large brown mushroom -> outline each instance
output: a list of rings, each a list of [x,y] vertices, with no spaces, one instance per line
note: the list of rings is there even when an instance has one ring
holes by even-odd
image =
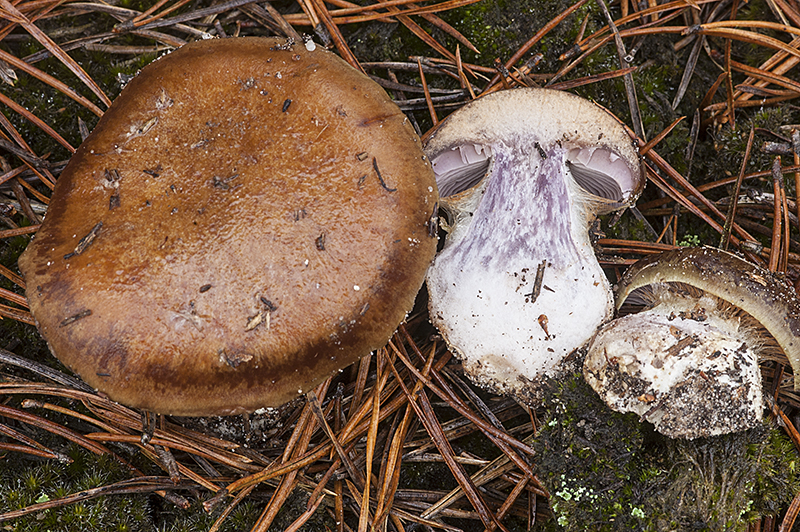
[[[791,363],[795,376],[795,388],[800,370],[800,304],[792,286],[777,275],[727,252],[712,248],[684,248],[647,257],[632,266],[617,286],[617,308],[634,300],[640,312],[628,314],[605,325],[591,342],[584,365],[585,378],[613,410],[637,413],[667,436],[687,438],[717,435],[751,428],[760,422],[763,412],[762,388],[759,362],[766,358]]]
[[[54,354],[90,384],[121,403],[161,413],[184,415],[232,414],[284,403],[384,343],[411,307],[435,251],[436,231],[428,223],[436,211],[437,193],[432,171],[405,116],[378,85],[331,53],[281,39],[245,38],[193,42],[147,66],[123,91],[60,176],[44,224],[19,261],[32,311]]]

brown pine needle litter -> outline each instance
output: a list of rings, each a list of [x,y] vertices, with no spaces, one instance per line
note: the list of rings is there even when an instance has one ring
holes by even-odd
[[[267,531],[298,492],[308,501],[282,522],[286,530],[301,530],[316,515],[327,515],[328,531],[525,530],[551,519],[547,490],[538,477],[533,446],[541,410],[483,391],[471,384],[428,320],[424,290],[416,307],[386,346],[283,408],[232,418],[195,419],[154,416],[111,402],[59,367],[41,346],[32,347],[36,334],[15,259],[41,224],[56,179],[83,136],[79,124],[96,122],[130,74],[162,53],[195,39],[265,34],[314,39],[378,81],[408,115],[421,136],[453,110],[486,93],[525,85],[572,91],[596,100],[631,128],[645,162],[649,185],[636,210],[603,222],[594,235],[595,249],[612,282],[636,259],[682,245],[710,244],[730,249],[800,285],[800,165],[800,1],[788,0],[559,1],[559,9],[521,9],[543,3],[482,0],[387,0],[209,1],[164,0],[118,5],[98,0],[0,0],[0,261],[0,469],[14,459],[65,462],[68,443],[122,465],[127,478],[37,501],[0,515],[0,529],[9,530],[19,520],[94,499],[149,494],[164,505],[211,514],[210,530],[223,530],[241,505],[254,501],[259,509],[248,530]],[[792,389],[790,367],[765,366],[764,378],[774,391],[772,415],[800,450],[797,423],[800,398]],[[798,514],[800,496],[778,513],[750,523],[748,530],[790,530]]]

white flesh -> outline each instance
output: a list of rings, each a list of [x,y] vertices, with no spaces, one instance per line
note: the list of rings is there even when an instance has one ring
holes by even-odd
[[[698,300],[671,297],[653,309],[617,319],[603,327],[591,344],[584,365],[584,374],[587,381],[612,409],[621,412],[633,412],[655,425],[656,430],[672,438],[691,438],[713,436],[752,428],[761,421],[763,410],[761,375],[758,365],[757,347],[759,343],[736,316],[718,318],[717,299],[705,296]]]
[[[588,235],[589,226],[598,212],[607,212],[632,201],[642,188],[637,156],[624,129],[600,108],[573,95],[545,90],[515,90],[484,97],[456,113],[431,137],[426,148],[436,173],[444,207],[452,216],[446,243],[428,273],[431,318],[473,379],[500,392],[527,396],[543,374],[550,373],[566,355],[585,344],[613,312],[613,299],[608,282],[595,257]],[[544,269],[537,295],[536,282],[537,270]],[[481,182],[479,173],[489,172]]]

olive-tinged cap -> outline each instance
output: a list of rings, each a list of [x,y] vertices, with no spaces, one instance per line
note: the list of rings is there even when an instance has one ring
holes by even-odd
[[[123,91],[60,176],[44,224],[19,261],[32,311],[54,354],[90,384],[123,404],[163,413],[183,415],[233,414],[284,403],[385,342],[410,308],[435,251],[436,235],[428,223],[436,209],[437,193],[432,171],[405,116],[378,85],[331,53],[280,39],[244,38],[193,42],[147,66]]]

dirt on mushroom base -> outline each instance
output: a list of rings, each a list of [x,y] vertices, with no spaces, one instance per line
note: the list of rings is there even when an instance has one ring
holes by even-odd
[[[672,438],[691,438],[729,433],[749,429],[761,422],[764,406],[761,374],[758,362],[757,335],[748,331],[739,332],[739,320],[733,322],[714,316],[718,303],[714,298],[706,297],[699,300],[680,301],[684,306],[672,305],[618,318],[602,328],[591,342],[584,369],[584,377],[612,408],[621,412],[633,412],[656,425],[658,431]]]

